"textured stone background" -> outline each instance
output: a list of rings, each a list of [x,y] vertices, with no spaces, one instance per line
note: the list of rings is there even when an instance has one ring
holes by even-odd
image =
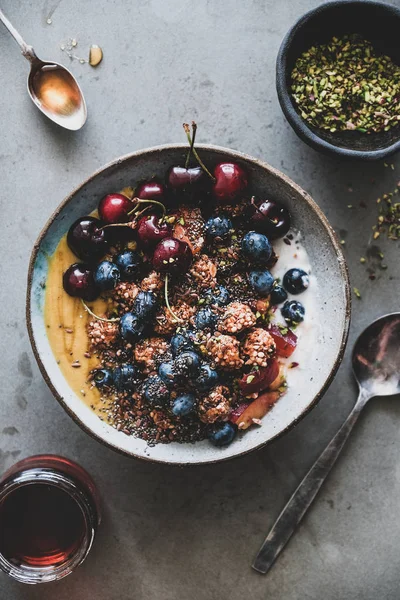
[[[65,132],[43,119],[26,96],[27,66],[10,36],[0,26],[0,104],[1,126],[0,324],[1,382],[0,409],[0,472],[21,457],[40,452],[61,453],[79,461],[94,475],[104,498],[104,522],[91,556],[76,574],[59,583],[37,588],[24,587],[0,575],[0,600],[132,600],[220,599],[339,600],[396,600],[399,596],[400,405],[395,399],[375,400],[366,410],[340,460],[298,532],[266,578],[249,569],[252,558],[286,500],[347,415],[357,396],[349,366],[349,351],[334,384],[319,405],[295,430],[264,450],[231,463],[185,470],[136,462],[113,453],[85,435],[54,400],[41,377],[30,349],[24,317],[26,274],[31,248],[43,224],[65,195],[102,164],[132,150],[168,142],[184,141],[181,122],[195,118],[199,124],[199,141],[232,147],[260,157],[282,170],[313,195],[345,242],[353,284],[362,291],[362,301],[355,300],[349,347],[363,327],[382,314],[399,309],[398,242],[380,242],[389,269],[370,282],[359,259],[365,253],[376,211],[375,199],[400,179],[400,157],[391,158],[395,171],[380,164],[364,165],[321,156],[298,140],[281,114],[275,91],[274,64],[281,39],[296,17],[320,3],[316,0],[134,0],[3,0],[2,8],[41,57],[55,58],[68,65],[70,60],[60,51],[60,43],[71,36],[79,39],[77,52],[84,55],[91,42],[103,46],[105,59],[96,71],[75,61],[69,65],[84,89],[89,109],[89,123],[78,133]],[[46,17],[55,6],[52,25],[46,25]]]

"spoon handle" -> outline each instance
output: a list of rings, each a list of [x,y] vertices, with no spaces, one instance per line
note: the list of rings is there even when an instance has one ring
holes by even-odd
[[[260,549],[252,566],[255,570],[263,574],[267,573],[289,540],[310,506],[326,478],[332,468],[369,397],[362,389],[353,409],[342,426],[301,482],[282,511]]]
[[[19,33],[14,27],[4,14],[0,8],[0,19],[18,44],[24,57],[31,62],[37,61],[37,57],[32,46],[28,45],[23,39]]]

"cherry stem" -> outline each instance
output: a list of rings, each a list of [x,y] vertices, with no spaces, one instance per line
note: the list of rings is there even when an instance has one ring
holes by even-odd
[[[197,125],[193,120],[192,125],[192,130],[193,132],[192,139],[187,156],[185,164],[185,168],[187,169],[189,165],[190,157],[194,147],[195,140],[197,129]],[[187,124],[182,125],[184,126],[185,132],[189,132],[190,135],[189,125]]]
[[[196,149],[192,146],[192,138],[190,134],[190,130],[188,125],[184,123],[184,129],[188,140],[191,147],[191,150],[196,159],[200,166],[203,170],[212,180],[214,182],[216,181],[214,177],[205,165],[198,154]],[[195,125],[197,126],[194,121],[193,123],[192,121],[192,127]]]
[[[134,209],[127,213],[129,216],[137,212],[139,205],[144,204],[154,205],[158,206],[162,209],[163,215],[162,214],[162,219],[164,218],[166,213],[166,209],[164,205],[160,202],[152,199],[145,199],[135,198],[131,201],[135,202],[136,205]]]
[[[169,277],[167,273],[165,276],[165,285],[164,290],[165,294],[165,300],[166,306],[168,310],[175,320],[177,322],[183,322],[183,320],[178,317],[172,310],[169,302],[168,293],[168,285]]]
[[[116,322],[120,321],[120,318],[116,318],[110,319],[104,318],[97,315],[93,312],[85,302],[82,298],[81,301],[81,302],[85,310],[92,316],[98,320],[99,320],[103,322]]]

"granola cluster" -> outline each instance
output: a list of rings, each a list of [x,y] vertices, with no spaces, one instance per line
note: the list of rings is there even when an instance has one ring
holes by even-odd
[[[178,326],[182,327],[188,324],[191,317],[195,314],[196,310],[195,307],[189,305],[188,303],[182,301],[172,306],[170,311],[166,306],[156,315],[156,321],[154,327],[155,332],[162,335],[170,335],[176,330]]]
[[[99,351],[105,349],[112,344],[115,343],[118,335],[118,324],[115,322],[111,322],[103,320],[94,319],[88,322],[87,330],[90,343],[90,347],[92,351]]]
[[[226,308],[219,321],[218,328],[222,333],[233,334],[239,333],[254,326],[257,320],[255,315],[247,304],[236,302],[231,302]]]
[[[269,332],[261,328],[256,328],[248,334],[243,344],[242,353],[246,365],[250,365],[262,367],[266,367],[269,359],[273,356],[276,350],[276,346],[273,338]]]
[[[206,348],[211,360],[215,363],[217,367],[226,370],[234,370],[238,369],[243,365],[243,361],[240,357],[240,343],[234,336],[220,334],[216,334],[208,340]]]
[[[232,396],[228,387],[222,385],[218,385],[206,396],[200,400],[197,408],[199,417],[202,422],[211,424],[218,420],[223,420],[227,418],[231,412]]]
[[[134,357],[136,362],[143,367],[145,373],[149,373],[155,370],[159,363],[166,358],[166,356],[169,350],[169,345],[165,339],[161,337],[151,337],[145,339],[142,341],[137,343],[134,348]]]

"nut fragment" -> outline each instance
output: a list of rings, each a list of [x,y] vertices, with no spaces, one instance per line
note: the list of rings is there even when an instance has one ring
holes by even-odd
[[[97,45],[93,44],[90,48],[89,53],[89,64],[94,67],[99,65],[103,58],[103,53],[101,48]]]

